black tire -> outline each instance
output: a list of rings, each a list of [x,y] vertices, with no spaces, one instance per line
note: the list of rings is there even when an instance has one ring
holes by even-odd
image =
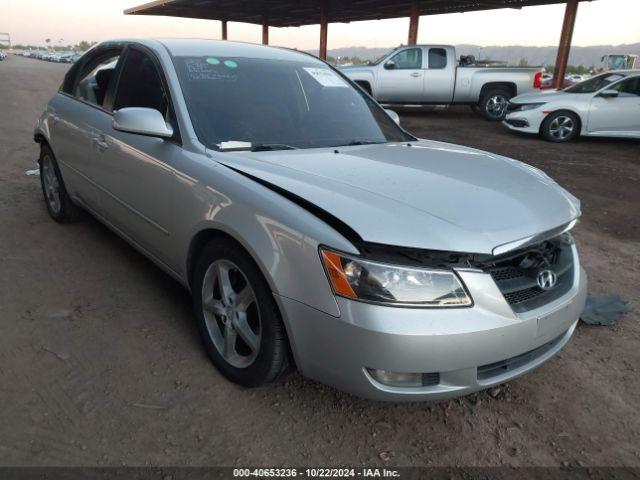
[[[568,142],[574,140],[580,133],[580,120],[575,113],[564,110],[550,113],[545,119],[540,128],[540,132],[544,139],[551,142],[560,143]]]
[[[248,253],[237,243],[228,239],[222,238],[213,240],[204,247],[198,258],[195,268],[192,294],[194,311],[205,348],[212,362],[223,375],[231,381],[246,387],[255,387],[273,382],[284,376],[293,369],[289,344],[281,315],[270,288],[258,267]],[[235,366],[227,361],[216,345],[213,332],[217,325],[222,331],[221,321],[224,325],[224,318],[208,312],[209,327],[203,306],[203,286],[207,272],[218,261],[230,262],[238,268],[252,289],[255,296],[254,312],[259,312],[259,346],[254,360],[248,365],[241,367]],[[242,337],[238,333],[238,338],[242,344]],[[212,293],[215,297],[213,292],[217,287],[213,284]],[[238,339],[233,343],[238,347]]]
[[[482,96],[478,105],[480,115],[487,120],[492,121],[501,121],[505,118],[507,111],[507,103],[512,96],[510,91],[506,89],[501,89],[493,89],[488,91]]]
[[[40,181],[44,199],[47,210],[52,219],[59,223],[71,223],[78,220],[81,216],[81,211],[73,202],[67,192],[57,161],[53,152],[47,144],[41,146],[40,158],[38,163],[40,168]],[[52,190],[51,186],[53,181],[55,185]],[[57,201],[54,201],[54,197],[57,197]]]

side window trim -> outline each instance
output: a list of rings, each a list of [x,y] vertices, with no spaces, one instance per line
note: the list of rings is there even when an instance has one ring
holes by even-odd
[[[112,98],[112,107],[117,104],[118,97],[120,89],[120,83],[126,59],[131,50],[136,50],[142,53],[151,59],[162,84],[168,102],[170,113],[174,121],[172,126],[174,129],[174,136],[170,140],[179,145],[182,146],[181,134],[174,103],[171,94],[165,72],[161,62],[153,51],[144,45],[136,43],[128,43],[125,48],[121,57],[121,63],[119,62],[117,75],[115,85],[115,89]]]

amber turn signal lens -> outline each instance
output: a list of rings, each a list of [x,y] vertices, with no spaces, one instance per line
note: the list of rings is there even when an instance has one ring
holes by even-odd
[[[336,254],[328,251],[322,250],[323,260],[328,272],[329,277],[335,292],[349,298],[357,298],[357,296],[351,287],[348,281],[343,268],[340,257]]]

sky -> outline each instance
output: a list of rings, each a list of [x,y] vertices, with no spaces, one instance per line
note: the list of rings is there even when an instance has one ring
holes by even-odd
[[[149,0],[0,0],[0,32],[8,32],[14,44],[45,45],[45,38],[51,38],[51,44],[76,44],[82,40],[95,41],[121,37],[167,37],[220,38],[220,23],[216,21],[145,16],[124,16],[122,10],[145,3]],[[420,18],[419,42],[437,44],[516,45],[535,46],[557,45],[564,11],[564,4],[521,8],[430,16]],[[640,42],[640,0],[596,0],[580,3],[573,43],[579,46],[610,44],[614,45]],[[329,25],[328,49],[353,46],[388,47],[407,42],[408,18]],[[318,49],[319,27],[314,25],[300,28],[270,28],[270,44],[303,49]],[[261,42],[261,27],[253,25],[229,23],[229,40]]]

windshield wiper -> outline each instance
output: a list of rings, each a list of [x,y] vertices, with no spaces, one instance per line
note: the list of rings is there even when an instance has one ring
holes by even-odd
[[[380,144],[387,143],[387,141],[381,141],[361,140],[354,140],[342,145],[336,145],[339,146],[352,146],[367,145]]]
[[[270,143],[252,144],[251,142],[239,141],[225,141],[217,144],[218,149],[225,152],[242,151],[260,152],[261,151],[290,150],[296,149],[298,148],[290,145],[276,143]]]
[[[298,148],[287,144],[271,143],[264,143],[262,144],[252,145],[250,151],[253,152],[267,151],[286,150],[293,150]]]

